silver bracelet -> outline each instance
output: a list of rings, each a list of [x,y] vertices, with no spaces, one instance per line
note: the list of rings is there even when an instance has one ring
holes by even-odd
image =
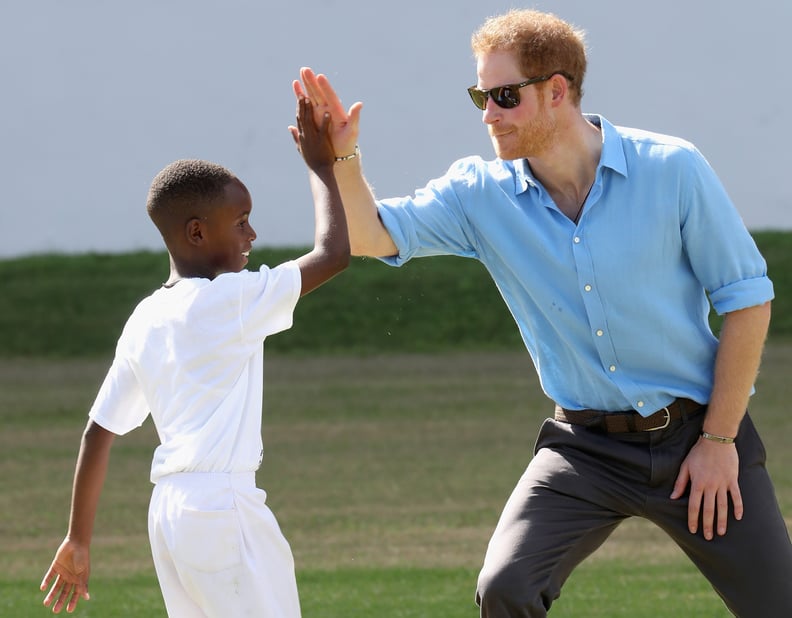
[[[727,437],[711,434],[705,431],[702,431],[700,436],[708,440],[723,444],[731,444],[735,442],[735,438],[731,437]]]
[[[335,157],[335,162],[341,162],[349,160],[355,158],[359,156],[360,152],[359,146],[356,143],[353,153],[348,155],[339,157]]]

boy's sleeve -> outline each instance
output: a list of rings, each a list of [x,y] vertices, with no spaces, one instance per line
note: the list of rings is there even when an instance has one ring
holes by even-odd
[[[135,374],[128,362],[123,358],[117,355],[106,376],[89,413],[91,419],[105,429],[118,435],[122,435],[140,426],[145,420],[149,413],[148,406]]]
[[[273,268],[262,266],[257,272],[247,273],[240,288],[240,316],[242,332],[245,340],[255,343],[263,341],[267,336],[289,329],[293,323],[293,313],[300,296],[302,281],[299,267],[295,261],[290,261]]]

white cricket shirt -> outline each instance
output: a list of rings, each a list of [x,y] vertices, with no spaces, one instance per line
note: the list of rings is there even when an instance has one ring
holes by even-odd
[[[141,425],[150,412],[161,442],[153,455],[151,482],[173,472],[240,472],[257,470],[262,453],[261,422],[263,388],[263,341],[267,336],[290,328],[301,289],[300,271],[296,263],[291,261],[271,269],[266,266],[255,272],[225,273],[212,280],[198,278],[181,280],[170,288],[161,288],[139,303],[128,320],[117,344],[115,357],[89,414],[93,421],[115,434],[122,435]]]

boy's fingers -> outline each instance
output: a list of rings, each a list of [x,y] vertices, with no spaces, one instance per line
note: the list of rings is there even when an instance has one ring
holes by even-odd
[[[41,592],[45,590],[49,587],[51,581],[54,574],[51,568],[50,568],[42,580],[40,587]]]
[[[72,613],[76,608],[77,605],[80,598],[86,598],[85,593],[79,593],[75,590],[72,594],[66,609],[68,613]]]
[[[53,609],[58,614],[68,600],[69,592],[71,587],[63,585],[62,589]]]
[[[331,115],[329,112],[325,112],[322,119],[322,123],[320,129],[322,134],[328,132],[331,121]]]
[[[45,606],[50,606],[58,593],[60,588],[58,579],[51,583],[53,584],[49,591],[45,597],[43,602]],[[50,584],[51,577],[46,581],[46,585],[43,581],[42,584],[42,590],[44,590],[51,585]]]
[[[289,126],[288,128],[291,136],[296,145],[299,146],[299,135],[298,130],[297,128],[293,126]]]
[[[62,593],[63,584],[57,579],[43,601],[44,605],[48,607],[52,606],[52,610],[57,613],[59,606],[59,598]]]

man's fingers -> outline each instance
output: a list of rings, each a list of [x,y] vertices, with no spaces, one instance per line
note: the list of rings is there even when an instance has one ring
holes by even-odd
[[[680,498],[684,493],[690,480],[688,469],[685,463],[683,463],[677,476],[670,498],[674,500]]]
[[[294,80],[293,83],[293,90],[296,98],[298,98],[306,96],[304,91],[303,90],[302,85],[299,80]]]
[[[332,116],[337,119],[346,117],[346,111],[343,107],[340,99],[324,74],[315,74],[309,67],[303,67],[300,72],[303,87],[306,89],[308,95],[318,107],[327,107]]]
[[[717,534],[721,536],[725,535],[727,530],[728,512],[729,499],[728,498],[728,493],[725,489],[718,492],[716,501],[717,507]]]
[[[743,503],[739,487],[736,483],[730,490],[731,499],[733,504],[733,508],[735,519],[739,521],[743,518],[744,508]]]
[[[317,102],[321,100],[318,86],[316,76],[310,68],[304,67],[300,70],[300,76],[302,81],[302,85],[308,97]]]
[[[344,109],[340,99],[334,90],[326,76],[321,74],[316,77],[316,81],[319,88],[320,89],[323,102],[327,105],[331,114],[337,118],[345,118],[347,114],[345,109]]]
[[[703,498],[702,521],[702,529],[705,539],[710,540],[713,538],[713,530],[716,511],[716,494],[710,491],[704,493]]]
[[[698,531],[699,515],[700,517],[702,494],[698,491],[691,490],[688,505],[688,528],[691,533],[694,534]]]
[[[363,107],[363,102],[356,102],[350,107],[349,114],[349,122],[355,124],[359,123],[360,114]]]

